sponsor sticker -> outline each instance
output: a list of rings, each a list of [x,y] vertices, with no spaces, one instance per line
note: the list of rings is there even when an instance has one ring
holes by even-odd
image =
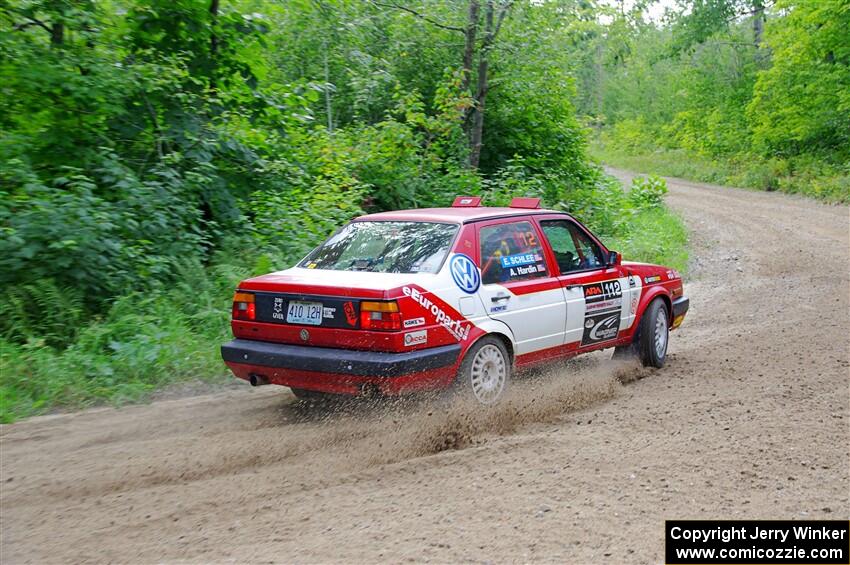
[[[404,334],[404,346],[413,346],[427,343],[427,330],[418,330],[420,331],[409,332]]]
[[[608,300],[597,302],[590,302],[586,304],[586,312],[590,312],[614,309],[621,307],[621,301],[620,297],[615,299]]]
[[[471,258],[463,254],[455,254],[450,261],[450,271],[454,281],[459,288],[465,292],[471,294],[475,293],[478,289],[480,285],[480,275],[477,267],[474,263]]]
[[[328,318],[332,319],[335,317],[336,309],[337,308],[331,307],[323,307],[323,318]]]
[[[619,279],[611,279],[613,280],[584,285],[584,294],[586,303],[602,302],[621,299],[622,295],[622,288]]]
[[[527,266],[520,266],[514,267],[509,269],[509,276],[512,277],[523,276],[536,273],[542,273],[546,271],[546,268],[544,264],[540,264],[536,265],[532,264]]]
[[[543,260],[542,259],[539,254],[531,253],[526,253],[522,254],[510,255],[500,257],[501,264],[503,268],[508,268],[520,266],[531,265]]]
[[[658,274],[654,276],[648,276],[644,277],[644,282],[648,284],[649,283],[651,283],[656,282],[661,280],[661,278]]]
[[[357,322],[357,317],[355,309],[353,303],[350,301],[344,303],[343,309],[347,323],[351,326],[356,326]]]
[[[490,313],[495,313],[502,312],[507,310],[507,305],[497,305],[499,306],[494,306],[490,308]]]
[[[443,311],[441,307],[434,303],[417,289],[405,286],[402,289],[403,294],[411,298],[415,301],[424,309],[430,312],[435,318],[437,323],[443,326],[458,340],[462,341],[468,338],[471,330],[471,324],[463,322],[465,320],[456,320]]]
[[[416,318],[404,320],[403,324],[404,328],[410,328],[425,325],[425,317],[420,317]]]
[[[620,310],[613,312],[607,312],[589,315],[586,316],[585,321],[582,345],[587,345],[609,340],[616,338],[619,332],[620,314]]]
[[[622,286],[618,278],[607,281],[584,285],[585,307],[585,315],[584,330],[582,338],[582,345],[588,345],[617,338],[619,331],[622,303]]]
[[[280,297],[275,297],[273,303],[273,307],[272,318],[280,320],[286,320],[283,312],[284,299]]]

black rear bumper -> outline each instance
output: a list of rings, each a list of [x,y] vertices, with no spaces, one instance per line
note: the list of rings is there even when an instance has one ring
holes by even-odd
[[[285,369],[364,376],[395,377],[447,366],[454,364],[457,360],[462,347],[457,344],[399,353],[363,351],[272,343],[241,339],[235,339],[221,346],[222,357],[225,362],[229,362]]]
[[[680,316],[682,316],[688,312],[689,306],[689,299],[683,296],[673,301],[672,306],[672,311],[674,320]]]

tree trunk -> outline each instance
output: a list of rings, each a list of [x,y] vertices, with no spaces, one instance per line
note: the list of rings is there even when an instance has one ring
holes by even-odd
[[[764,16],[764,5],[763,0],[753,0],[753,37],[755,46],[759,47],[761,44],[763,36]]]
[[[325,81],[324,88],[327,118],[327,128],[329,133],[333,133],[333,117],[332,112],[331,89],[329,71],[327,48],[327,42],[323,42],[323,55],[324,77]]]
[[[218,48],[217,26],[217,22],[219,10],[219,0],[211,0],[209,8],[211,30],[210,43],[210,84],[211,90],[216,90],[216,68]]]
[[[465,35],[465,45],[463,59],[463,67],[462,90],[467,91],[469,87],[471,79],[473,55],[474,55],[478,24],[480,5],[479,0],[470,0],[469,5],[467,24]]]
[[[472,114],[472,122],[470,134],[470,149],[469,164],[471,168],[478,168],[482,144],[485,106],[488,87],[489,52],[494,39],[494,5],[493,0],[487,0],[485,15],[485,34],[479,57],[476,94],[474,100],[474,106]]]
[[[595,82],[594,86],[595,108],[596,119],[601,118],[603,111],[603,66],[602,62],[603,56],[603,45],[601,40],[597,40],[594,57]]]
[[[64,38],[64,23],[53,23],[51,26],[50,36],[51,34],[51,44],[54,46],[59,46],[63,44]]]
[[[765,18],[764,9],[764,0],[753,0],[752,4],[753,22],[753,42],[756,48],[755,55],[755,61],[758,66],[763,67],[766,61],[767,51],[762,48],[764,25]]]

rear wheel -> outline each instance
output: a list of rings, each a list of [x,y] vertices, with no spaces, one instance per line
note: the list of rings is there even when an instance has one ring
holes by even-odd
[[[480,404],[489,406],[497,404],[504,396],[509,384],[511,372],[511,365],[510,356],[503,342],[498,338],[491,336],[485,336],[476,343],[467,354],[460,367],[456,382],[456,388],[462,395]]]

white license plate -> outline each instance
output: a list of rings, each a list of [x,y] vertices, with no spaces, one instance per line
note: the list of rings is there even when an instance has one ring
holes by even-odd
[[[323,307],[322,303],[318,302],[290,301],[287,311],[287,322],[295,324],[320,325],[322,321],[323,311]]]

